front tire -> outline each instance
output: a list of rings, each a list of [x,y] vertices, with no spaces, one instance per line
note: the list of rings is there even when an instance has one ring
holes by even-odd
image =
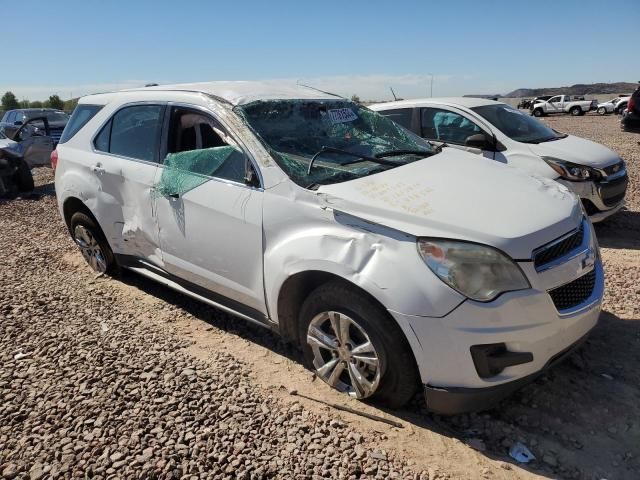
[[[363,400],[370,399],[394,408],[402,407],[414,396],[419,380],[416,364],[407,340],[399,327],[380,306],[363,292],[340,281],[323,284],[312,292],[303,303],[299,319],[299,341],[308,365],[319,377],[333,388],[352,397]]]
[[[541,109],[534,109],[533,111],[533,115],[536,117],[541,117],[545,114],[544,113]]]
[[[116,274],[118,270],[113,253],[102,231],[95,221],[89,216],[82,212],[77,212],[71,217],[70,226],[70,231],[73,239],[87,263],[95,272],[110,275]]]
[[[598,114],[601,115],[601,116],[606,114],[606,108],[604,107],[599,107],[597,110]]]

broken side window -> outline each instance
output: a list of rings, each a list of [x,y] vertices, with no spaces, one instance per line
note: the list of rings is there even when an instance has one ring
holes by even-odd
[[[234,143],[233,139],[227,135],[220,125],[207,115],[193,110],[181,107],[173,107],[171,113],[167,149],[163,171],[156,187],[156,193],[160,195],[181,195],[205,183],[212,177],[228,180],[240,183],[244,183],[246,158],[244,154]]]

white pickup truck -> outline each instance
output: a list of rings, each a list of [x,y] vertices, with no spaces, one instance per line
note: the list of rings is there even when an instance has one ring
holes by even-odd
[[[597,100],[592,101],[586,100],[582,97],[567,95],[556,95],[545,101],[539,101],[534,104],[532,111],[532,115],[539,117],[550,114],[561,113],[569,113],[574,116],[582,115],[587,112],[593,109],[597,109]]]

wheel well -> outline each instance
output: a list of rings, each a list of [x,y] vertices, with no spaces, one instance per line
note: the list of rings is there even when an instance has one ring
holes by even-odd
[[[83,212],[91,218],[98,224],[94,216],[87,206],[79,199],[75,197],[71,197],[64,201],[63,208],[63,214],[65,223],[68,229],[70,229],[70,222],[73,215],[78,212]]]
[[[300,310],[303,303],[310,293],[317,288],[322,285],[329,282],[336,281],[343,283],[346,289],[354,289],[359,291],[380,307],[387,315],[390,321],[396,322],[390,315],[385,307],[373,296],[357,285],[337,275],[321,271],[305,271],[293,275],[286,280],[279,291],[277,307],[280,334],[286,339],[297,343],[298,335],[298,322]]]

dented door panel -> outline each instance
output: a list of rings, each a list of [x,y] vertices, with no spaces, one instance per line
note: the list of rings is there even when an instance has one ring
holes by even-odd
[[[205,177],[199,185],[175,198],[168,195],[157,195],[156,209],[159,226],[159,237],[166,270],[172,274],[266,314],[264,296],[262,266],[262,191],[242,185]],[[157,175],[159,181],[164,167],[160,167]]]
[[[158,164],[104,154],[93,153],[87,163],[88,174],[97,180],[98,186],[96,208],[94,212],[115,253],[134,256],[147,260],[162,267],[162,259],[159,248],[157,221],[154,212],[154,198],[152,191]]]

